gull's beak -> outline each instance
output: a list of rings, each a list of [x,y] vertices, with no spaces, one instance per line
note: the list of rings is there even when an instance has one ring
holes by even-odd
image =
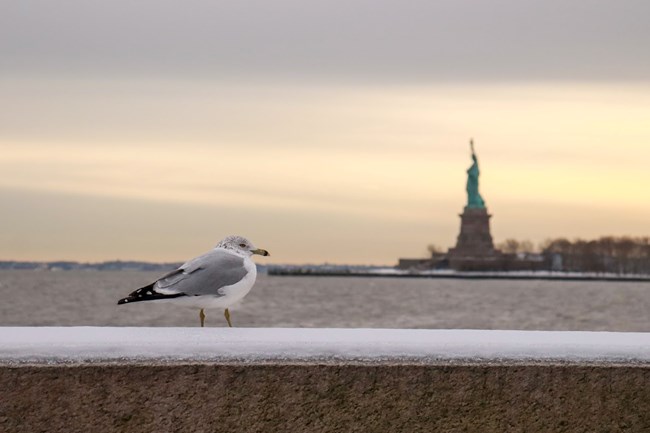
[[[270,256],[270,254],[266,250],[258,248],[259,249],[257,249],[250,251],[254,254],[258,254],[264,256]]]

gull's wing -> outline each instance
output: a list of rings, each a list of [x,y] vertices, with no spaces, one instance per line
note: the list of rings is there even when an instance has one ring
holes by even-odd
[[[169,299],[184,296],[206,295],[223,296],[222,288],[235,284],[244,278],[247,273],[244,263],[244,258],[222,249],[216,249],[189,261],[176,270],[165,275],[150,285],[141,288],[129,294],[129,296],[118,301],[119,304],[150,300]]]
[[[244,258],[222,249],[215,249],[184,264],[177,270],[162,277],[155,282],[153,287],[156,292],[167,295],[181,294],[190,295],[213,295],[222,296],[221,288],[235,284],[245,277],[247,271],[244,265]]]

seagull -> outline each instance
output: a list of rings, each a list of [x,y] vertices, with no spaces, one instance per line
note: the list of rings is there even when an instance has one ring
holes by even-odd
[[[228,236],[219,242],[213,250],[188,261],[177,269],[163,276],[154,282],[136,290],[118,301],[117,305],[146,301],[164,301],[199,308],[200,326],[204,326],[205,314],[203,309],[214,308],[225,308],[224,315],[229,327],[232,327],[228,308],[243,298],[251,289],[256,279],[256,264],[250,259],[253,254],[269,256],[268,251],[257,248],[247,239],[241,236]]]

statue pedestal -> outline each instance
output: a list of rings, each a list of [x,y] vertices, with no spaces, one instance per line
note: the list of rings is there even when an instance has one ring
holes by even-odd
[[[489,215],[486,208],[472,208],[466,207],[461,217],[461,229],[458,237],[456,246],[448,251],[449,264],[452,269],[469,271],[472,270],[497,270],[501,268],[502,255],[500,251],[495,249],[490,230],[490,221],[491,215]]]

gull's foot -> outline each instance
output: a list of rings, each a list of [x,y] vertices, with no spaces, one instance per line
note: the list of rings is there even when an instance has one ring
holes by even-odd
[[[205,317],[206,317],[204,313],[204,309],[200,309],[199,318],[200,316],[200,326],[203,327],[204,327],[204,323]]]
[[[224,312],[224,315],[227,321],[229,327],[233,327],[232,326],[230,318],[230,314],[228,308],[226,308]]]

